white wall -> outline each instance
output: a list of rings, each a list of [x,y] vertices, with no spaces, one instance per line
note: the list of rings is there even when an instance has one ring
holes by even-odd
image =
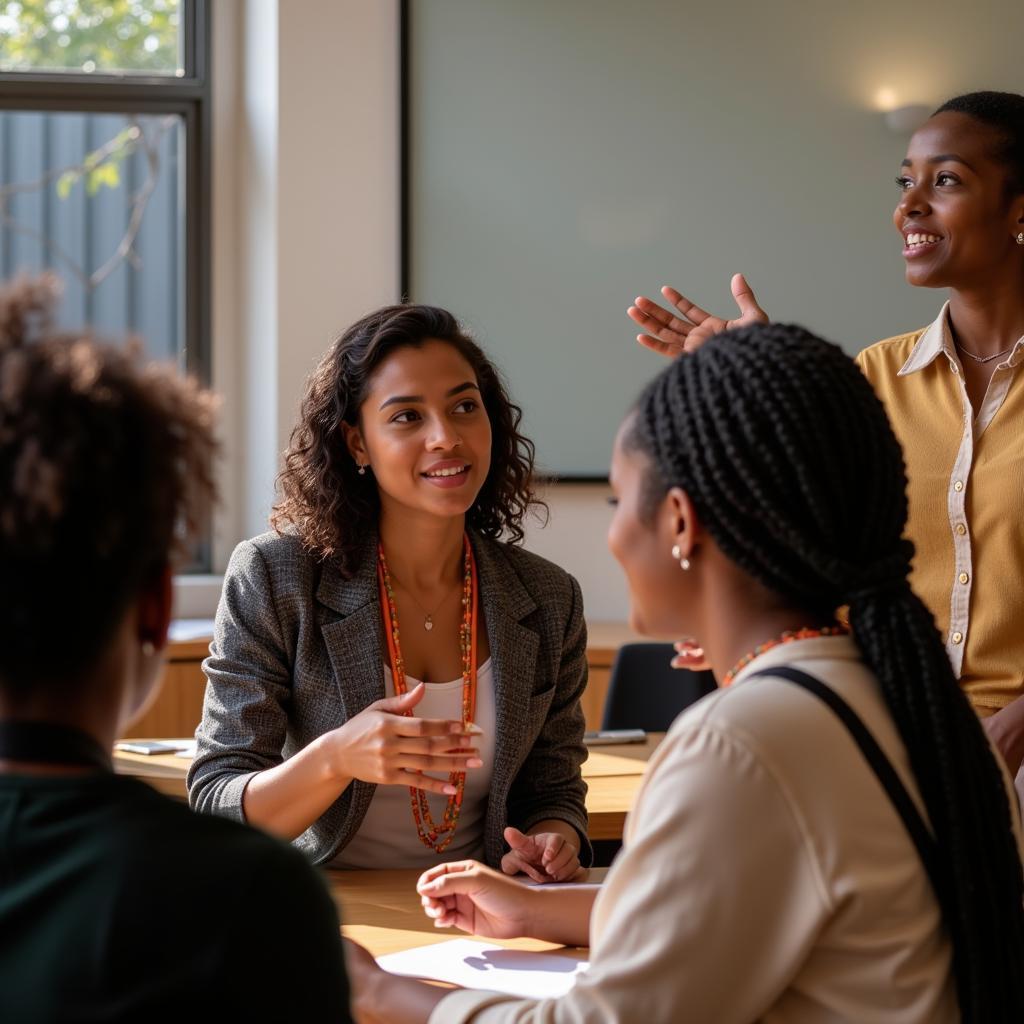
[[[213,385],[224,397],[222,412],[224,451],[220,476],[223,502],[215,521],[214,568],[222,572],[236,542],[266,529],[280,460],[298,413],[303,383],[337,332],[372,308],[397,300],[399,264],[398,7],[396,0],[218,0],[214,5],[214,250]],[[178,580],[176,612],[180,616],[212,615],[219,592],[219,576]]]
[[[398,0],[216,0],[216,117],[214,219],[214,383],[225,395],[226,458],[222,476],[227,502],[218,520],[215,559],[220,569],[236,540],[264,529],[278,457],[294,421],[303,379],[335,333],[370,308],[398,298]],[[814,0],[692,5],[690,30],[677,40],[679,60],[660,70],[682,97],[712,88],[729,114],[720,143],[731,145],[735,132],[746,133],[764,173],[739,191],[728,175],[706,204],[742,209],[753,234],[774,201],[768,178],[780,173],[806,184],[806,202],[820,210],[822,249],[792,248],[784,232],[775,232],[772,265],[744,268],[771,293],[773,281],[801,274],[809,289],[835,286],[820,269],[830,249],[872,233],[895,199],[890,137],[873,109],[882,102],[937,101],[977,87],[1024,91],[1019,51],[1024,32],[1024,6],[1017,0],[985,0],[968,6],[946,0],[898,5],[869,0],[853,6]],[[570,485],[548,491],[552,519],[546,530],[528,525],[528,546],[562,564],[580,579],[591,619],[625,619],[626,589],[605,547],[607,487]],[[760,74],[778,79],[795,73],[785,57],[796,41],[814,54],[801,64],[816,74],[789,83],[795,105],[834,105],[836,130],[806,131],[789,107],[779,107],[776,119],[744,120],[743,109]],[[594,22],[578,21],[579,45],[593,49],[615,5],[593,0]],[[821,170],[823,152],[865,176],[863,186],[844,189]],[[209,614],[215,602],[216,585],[199,586],[179,601],[179,614]],[[743,257],[742,238],[716,238],[708,252],[724,276],[734,252]],[[715,51],[714,82],[686,51],[700,39]],[[931,304],[908,292],[907,314],[892,330],[914,326]],[[871,290],[862,279],[846,281],[840,304],[871,301]],[[885,252],[864,272],[866,281],[900,270]],[[629,132],[628,111],[620,111],[608,122],[609,130]],[[539,0],[521,0],[523,19],[545,9]],[[645,31],[639,26],[633,59],[643,64]],[[656,158],[637,141],[637,161]],[[666,105],[666,131],[673,130],[671,103]],[[623,317],[620,345],[631,333]],[[681,10],[676,0],[663,0],[667,10]],[[604,34],[607,47],[626,45]]]

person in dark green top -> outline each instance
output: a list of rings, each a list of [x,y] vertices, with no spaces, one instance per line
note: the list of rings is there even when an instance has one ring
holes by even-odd
[[[0,290],[0,1022],[199,1019],[351,1021],[337,914],[323,881],[299,852],[267,835],[224,819],[197,815],[136,781],[113,775],[109,751],[120,730],[143,709],[155,691],[171,617],[171,568],[210,506],[214,450],[212,396],[170,370],[142,364],[134,350],[103,346],[82,335],[54,335],[49,325],[55,284],[44,278]]]

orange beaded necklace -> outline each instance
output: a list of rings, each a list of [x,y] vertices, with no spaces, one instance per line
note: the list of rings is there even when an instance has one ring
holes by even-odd
[[[463,725],[467,726],[474,721],[477,685],[478,580],[475,560],[468,536],[463,534],[463,610],[459,633],[463,685],[462,712]],[[442,853],[453,840],[462,804],[466,777],[465,772],[452,771],[449,777],[450,784],[456,786],[457,792],[448,798],[441,823],[435,823],[431,815],[426,791],[410,786],[412,811],[420,841],[438,853]],[[378,579],[382,614],[395,693],[400,696],[408,691],[400,642],[399,626],[392,585],[383,547],[378,544]]]
[[[732,669],[723,676],[720,686],[727,687],[733,682],[737,674],[748,664],[761,654],[775,647],[799,640],[822,637],[843,635],[849,632],[848,627],[841,625],[817,628],[803,627],[794,631],[785,631],[778,637],[767,641],[759,645],[752,651],[743,656]]]

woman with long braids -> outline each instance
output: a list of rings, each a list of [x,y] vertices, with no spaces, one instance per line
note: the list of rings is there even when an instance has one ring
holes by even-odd
[[[957,683],[931,616],[907,583],[912,546],[903,539],[908,506],[902,456],[879,399],[842,350],[795,326],[760,325],[724,333],[656,377],[618,433],[610,471],[618,504],[607,540],[629,579],[634,627],[646,633],[696,635],[722,688],[679,716],[652,761],[627,825],[623,849],[601,888],[530,889],[470,861],[443,865],[423,873],[418,890],[435,924],[497,937],[523,935],[591,947],[591,967],[564,998],[536,1001],[477,991],[445,992],[419,982],[385,975],[357,946],[348,951],[357,1015],[363,1021],[611,1024],[645,1021],[914,1024],[961,1021],[996,1024],[1024,1021],[1024,914],[1019,822],[1009,780]],[[849,605],[849,629],[835,618],[841,605]]]
[[[893,219],[902,239],[907,281],[916,287],[949,288],[949,300],[929,327],[883,341],[863,351],[857,360],[886,407],[907,461],[910,507],[907,534],[915,544],[912,585],[935,616],[956,675],[1013,774],[1024,758],[1024,657],[1024,533],[1019,529],[1020,495],[1024,482],[1024,459],[1018,438],[1024,421],[1024,380],[1019,368],[1024,359],[1024,95],[980,91],[948,100],[912,137],[897,179],[900,196]],[[662,290],[679,315],[674,315],[642,297],[628,314],[648,332],[638,339],[665,355],[691,350],[720,329],[768,319],[740,274],[732,282],[741,317],[729,322],[711,316],[670,287]]]
[[[446,858],[476,856],[510,873],[525,872],[538,882],[567,880],[590,860],[582,776],[584,718],[578,701],[586,681],[586,636],[579,586],[566,572],[519,547],[522,517],[535,502],[532,489],[533,445],[517,431],[521,412],[510,400],[493,365],[447,311],[428,306],[400,304],[370,313],[342,334],[312,375],[286,460],[271,532],[238,545],[227,570],[210,658],[204,663],[209,682],[188,784],[193,807],[247,821],[295,842],[317,862],[348,868],[426,867]]]

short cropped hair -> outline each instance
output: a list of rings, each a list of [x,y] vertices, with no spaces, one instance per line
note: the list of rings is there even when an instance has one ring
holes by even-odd
[[[170,367],[144,361],[137,341],[119,347],[97,341],[87,332],[58,333],[51,328],[59,286],[53,276],[19,280],[0,290],[0,691],[14,699],[76,679],[98,660],[134,597],[183,552],[205,517],[213,497],[214,397]]]

